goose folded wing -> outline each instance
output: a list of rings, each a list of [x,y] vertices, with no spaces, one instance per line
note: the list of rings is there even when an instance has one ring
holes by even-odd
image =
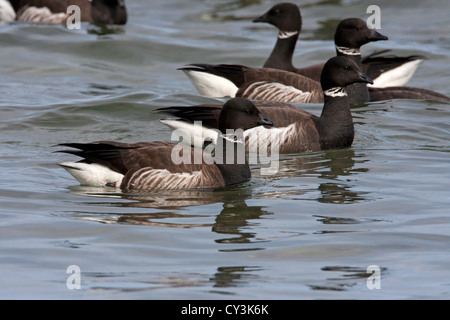
[[[425,89],[412,87],[398,86],[396,87],[374,88],[369,88],[370,100],[373,101],[379,101],[393,99],[411,99],[428,100],[432,100],[446,102],[450,102],[450,98],[440,93],[433,91]]]
[[[381,56],[380,55],[391,50],[384,50],[375,52],[361,59],[364,74],[365,72],[371,79],[375,79],[385,72],[398,67],[406,63],[419,60],[419,61],[423,61],[424,57],[419,55],[412,55],[404,57],[397,56],[393,55],[389,55]]]
[[[322,90],[320,84],[313,80],[298,74],[281,70],[265,68],[257,68],[253,69],[248,69],[245,73],[245,81],[244,85],[240,87],[236,95],[237,96],[258,100],[267,100],[284,102],[303,103],[318,103],[323,102]]]
[[[79,143],[60,144],[64,146],[76,149],[77,150],[62,150],[61,152],[72,154],[81,157],[83,162],[100,164],[112,170],[125,175],[128,171],[135,171],[143,168],[166,169],[172,172],[191,172],[200,170],[202,166],[194,164],[185,163],[174,165],[172,157],[172,150],[176,145],[169,142],[153,142],[123,143],[108,141],[100,141],[96,142],[83,144]],[[194,155],[193,152],[199,152],[196,150],[191,150],[191,159]]]
[[[222,106],[220,105],[204,104],[202,105],[174,107],[166,107],[157,109],[158,112],[174,116],[185,122],[192,123],[195,121],[202,121],[202,126],[215,129],[218,125],[219,116]],[[309,118],[313,116],[312,114],[286,102],[282,102],[262,100],[255,100],[253,102],[258,109],[269,118],[273,120],[275,127],[283,127],[288,125],[303,118]]]

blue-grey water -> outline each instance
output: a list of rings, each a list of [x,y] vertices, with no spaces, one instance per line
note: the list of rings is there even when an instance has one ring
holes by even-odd
[[[268,10],[276,1],[127,0],[129,19],[127,25],[104,28],[83,24],[81,30],[69,30],[64,27],[15,24],[0,27],[0,299],[432,299],[450,299],[450,105],[440,102],[404,100],[370,103],[353,109],[356,133],[352,148],[283,157],[277,175],[263,176],[254,167],[252,181],[216,192],[122,193],[116,189],[82,187],[56,163],[76,159],[69,155],[55,152],[57,143],[111,140],[126,142],[170,140],[171,131],[159,122],[155,109],[165,106],[220,103],[224,100],[202,98],[178,67],[191,62],[228,63],[261,66],[272,49],[277,32],[272,26],[251,23],[252,19]],[[300,1],[303,18],[303,29],[294,58],[295,65],[300,66],[321,62],[335,54],[332,41],[335,23],[345,17],[369,17],[365,10],[371,3],[381,7],[381,31],[391,39],[366,45],[362,54],[389,48],[397,55],[421,54],[426,58],[409,84],[450,95],[450,30],[447,1],[312,1]],[[320,115],[321,104],[307,104],[300,107]],[[79,266],[79,278],[70,278],[67,268],[73,265]],[[81,288],[68,289],[79,280]],[[378,271],[372,274],[368,267],[373,265]]]

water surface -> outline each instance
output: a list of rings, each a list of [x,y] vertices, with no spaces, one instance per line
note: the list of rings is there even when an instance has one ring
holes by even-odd
[[[86,25],[80,30],[68,30],[63,27],[16,24],[0,27],[0,134],[0,299],[426,299],[450,299],[450,229],[449,104],[428,101],[401,100],[372,103],[353,108],[356,136],[352,148],[282,157],[277,175],[263,177],[256,166],[252,171],[254,177],[247,183],[217,191],[141,193],[123,193],[115,189],[82,187],[56,163],[74,159],[69,155],[55,153],[57,143],[108,140],[128,142],[170,139],[170,130],[158,122],[157,107],[222,102],[200,96],[178,67],[191,62],[228,63],[261,66],[273,47],[277,31],[269,25],[253,24],[251,20],[273,6],[274,1],[127,1],[130,22],[125,26],[102,28]],[[381,31],[391,40],[367,45],[362,53],[389,48],[398,55],[419,54],[426,57],[409,85],[430,89],[449,95],[450,47],[447,2],[441,1],[380,1],[382,16]],[[303,29],[293,62],[299,66],[320,62],[334,54],[332,38],[335,23],[345,16],[367,18],[365,1],[302,1]],[[78,265],[81,271],[81,289],[69,290],[66,285],[69,265]],[[372,265],[379,266],[381,290],[367,288],[367,268]],[[312,113],[320,114],[321,104],[299,105]]]

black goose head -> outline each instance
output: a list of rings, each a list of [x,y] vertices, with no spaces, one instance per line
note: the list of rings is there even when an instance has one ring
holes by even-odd
[[[232,98],[225,103],[220,113],[218,121],[218,128],[222,133],[226,133],[226,129],[231,129],[235,130],[240,129],[245,130],[262,125],[274,126],[274,124],[271,120],[267,119],[256,107],[250,100],[243,98]]]
[[[278,28],[281,31],[290,32],[296,31],[300,32],[302,23],[302,20],[299,8],[296,4],[290,3],[281,3],[274,5],[271,9],[261,16],[253,20],[253,22],[263,22],[271,24]]]
[[[373,84],[373,81],[367,75],[363,73],[360,67],[351,59],[344,56],[335,56],[327,61],[322,71],[321,78],[321,83],[323,91],[333,88],[337,87],[341,88],[345,87],[354,83],[368,83]]]
[[[92,17],[95,22],[99,24],[126,24],[127,20],[127,12],[124,0],[92,0]]]
[[[374,29],[370,29],[367,25],[366,21],[358,18],[349,18],[341,21],[338,26],[335,33],[335,45],[339,47],[343,47],[355,49],[359,49],[361,46],[370,42],[382,40],[388,40],[388,38],[378,32]]]

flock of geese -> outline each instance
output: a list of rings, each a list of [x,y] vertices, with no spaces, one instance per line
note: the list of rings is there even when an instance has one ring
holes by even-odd
[[[127,12],[124,0],[0,0],[0,23],[9,23],[15,21],[29,23],[52,24],[64,24],[73,13],[73,11],[67,9],[71,5],[76,5],[80,10],[80,22],[85,22],[97,24],[117,24],[122,25],[127,23]]]
[[[64,162],[59,164],[83,185],[116,187],[126,191],[137,190],[192,189],[216,189],[243,182],[252,178],[248,158],[238,159],[238,150],[248,150],[252,146],[266,139],[268,152],[275,151],[281,154],[295,154],[351,146],[354,138],[354,128],[350,105],[390,99],[423,99],[450,102],[450,97],[430,90],[405,86],[423,59],[419,56],[402,57],[385,55],[385,50],[362,58],[360,50],[361,46],[374,41],[389,40],[386,36],[368,27],[365,21],[358,18],[343,19],[337,26],[334,39],[337,54],[324,63],[298,68],[293,66],[292,59],[302,25],[301,14],[298,5],[291,3],[278,3],[253,22],[273,24],[279,30],[278,37],[272,52],[261,69],[241,65],[223,64],[216,65],[193,63],[179,68],[186,74],[201,95],[218,98],[230,98],[222,105],[207,104],[191,106],[160,108],[159,112],[176,118],[160,120],[173,129],[183,130],[194,136],[200,134],[200,139],[193,139],[189,146],[182,149],[184,159],[203,159],[200,163],[193,161],[173,162],[173,150],[180,145],[172,142],[154,142],[124,143],[109,141],[100,141],[89,143],[68,143],[59,145],[70,148],[57,151],[78,156],[83,160],[76,162]],[[128,20],[124,0],[0,0],[0,22],[63,23],[67,20],[66,8],[68,3],[81,6],[82,21],[100,24],[124,24]],[[317,116],[288,103],[324,103],[321,115]],[[196,132],[193,125],[202,120],[202,130]]]

